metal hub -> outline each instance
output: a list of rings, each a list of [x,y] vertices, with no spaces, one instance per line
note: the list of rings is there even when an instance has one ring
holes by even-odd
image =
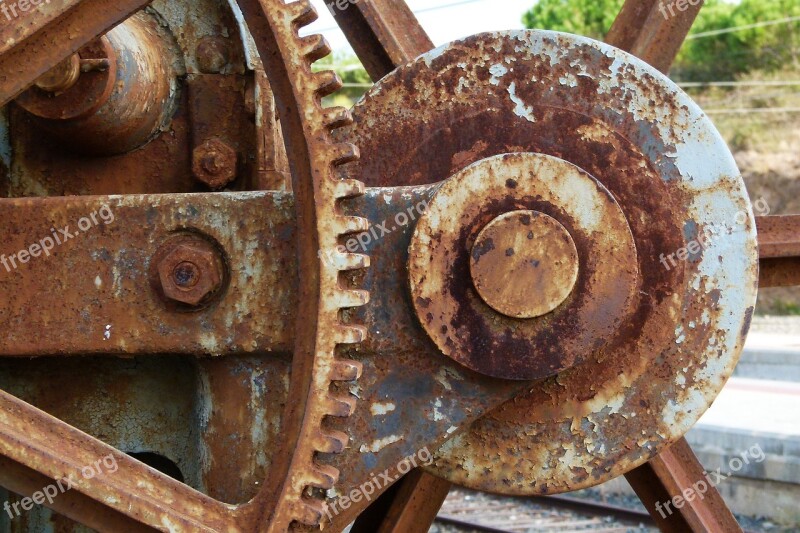
[[[488,376],[519,380],[543,378],[572,367],[603,346],[630,313],[638,275],[636,251],[625,216],[611,194],[598,181],[569,162],[544,154],[519,153],[498,155],[477,162],[450,178],[436,194],[416,229],[410,248],[409,269],[413,302],[422,325],[443,353],[469,368]],[[541,213],[531,228],[531,218],[518,213]],[[527,245],[519,246],[517,236]]]
[[[470,266],[473,282],[481,298],[496,311],[513,318],[535,318],[551,312],[564,302],[577,282],[579,263],[577,249],[568,231],[556,220],[543,213],[529,210],[511,212],[500,216],[488,224],[481,232],[472,248]]]

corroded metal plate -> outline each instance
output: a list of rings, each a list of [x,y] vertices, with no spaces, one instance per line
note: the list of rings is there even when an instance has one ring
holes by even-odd
[[[642,464],[688,431],[710,404],[733,371],[743,345],[755,299],[758,272],[754,221],[744,186],[732,156],[708,118],[684,93],[656,70],[628,54],[589,39],[551,32],[525,31],[478,35],[437,49],[386,77],[356,106],[350,135],[365,156],[351,172],[371,186],[424,184],[442,181],[481,159],[512,152],[542,153],[567,160],[602,182],[621,206],[637,246],[639,278],[632,318],[607,339],[605,349],[589,355],[584,363],[531,386],[531,393],[504,406],[446,444],[430,471],[461,485],[489,491],[521,494],[565,492],[601,483]]]
[[[554,311],[567,299],[577,282],[579,271],[579,257],[574,241],[566,228],[552,217],[534,210],[517,210],[499,216],[483,229],[477,237],[470,253],[470,271],[475,288],[483,300],[496,311],[509,317],[526,319],[539,317]]]
[[[409,251],[409,271],[412,299],[420,322],[442,352],[467,367],[485,375],[507,379],[528,380],[548,377],[575,365],[602,348],[625,321],[629,320],[637,284],[636,251],[631,233],[622,210],[606,188],[591,176],[564,160],[542,154],[514,153],[495,156],[476,163],[452,177],[438,190],[417,227]],[[553,218],[574,242],[580,265],[575,288],[570,284],[553,312],[537,318],[515,318],[500,313],[486,304],[475,286],[473,262],[477,255],[487,261],[490,250],[475,250],[477,238],[497,217],[520,210],[533,210]],[[502,281],[534,305],[548,295],[540,286],[558,282],[553,272],[542,282],[535,281],[538,276],[516,271],[516,278]],[[553,265],[554,269],[572,274],[568,265]],[[502,268],[495,263],[491,270],[496,273]],[[544,269],[540,263],[534,270]]]

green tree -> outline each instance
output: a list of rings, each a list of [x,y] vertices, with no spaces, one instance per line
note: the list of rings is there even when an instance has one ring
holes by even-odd
[[[778,24],[692,38],[687,41],[676,62],[673,75],[681,80],[695,81],[734,80],[737,76],[753,71],[773,72],[784,69],[788,66],[798,67],[798,49],[800,45],[800,23],[788,21]],[[737,5],[717,0],[707,0],[689,36],[720,30],[744,27],[763,22],[774,21],[800,16],[800,4],[795,0],[741,0]]]
[[[523,23],[529,28],[545,29],[565,32],[600,39],[604,37],[622,6],[624,0],[539,0],[537,4],[523,15]]]
[[[689,39],[681,50],[672,72],[674,78],[684,81],[708,81],[733,80],[739,75],[756,70],[770,72],[782,69],[789,65],[800,68],[800,23],[795,21],[780,24]],[[552,29],[602,39],[607,32],[621,8],[623,0],[540,0],[535,6],[523,15],[523,21],[529,28]],[[800,15],[800,3],[796,0],[740,0],[734,3],[729,0],[706,0],[691,31],[692,35],[787,18]],[[666,4],[676,0],[659,0]]]

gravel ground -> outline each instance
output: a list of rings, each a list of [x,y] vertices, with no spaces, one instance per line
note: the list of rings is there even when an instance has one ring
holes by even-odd
[[[493,527],[499,530],[518,533],[549,532],[570,532],[587,531],[609,533],[656,533],[660,531],[650,523],[622,521],[613,518],[554,508],[521,498],[510,498],[473,492],[461,489],[452,490],[439,515],[457,518],[461,521]],[[639,499],[631,496],[602,494],[593,488],[569,494],[571,497],[591,500],[629,509],[645,511]],[[797,533],[797,528],[783,528],[765,520],[749,517],[736,516],[745,531],[772,533]],[[480,530],[436,522],[430,529],[430,533],[472,533]]]
[[[466,522],[477,523],[512,532],[536,532],[540,531],[557,532],[588,531],[610,533],[642,533],[659,532],[656,528],[641,523],[623,522],[610,517],[604,517],[561,509],[557,509],[519,498],[508,498],[458,489],[451,492],[440,513]],[[476,530],[438,523],[429,530],[436,533],[462,533]]]

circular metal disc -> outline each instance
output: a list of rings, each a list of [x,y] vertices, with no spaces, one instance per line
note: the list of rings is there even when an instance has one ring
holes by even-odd
[[[515,153],[494,156],[473,164],[446,181],[430,202],[416,229],[409,251],[409,275],[413,302],[422,325],[443,353],[467,367],[488,376],[519,380],[542,379],[574,366],[601,349],[630,316],[637,291],[636,251],[631,232],[620,206],[602,184],[569,162],[544,154]],[[522,319],[498,312],[486,303],[475,288],[473,278],[475,260],[491,250],[477,250],[479,235],[499,217],[519,210],[535,211],[551,217],[556,224],[563,227],[581,267],[553,263],[570,282],[553,312],[536,319]],[[536,275],[530,287],[531,278],[499,279],[500,283],[518,294],[524,301],[552,303],[545,293],[534,293],[522,289],[536,289]],[[527,240],[529,230],[521,236]]]
[[[569,491],[601,483],[644,463],[687,432],[711,403],[733,371],[744,342],[756,296],[758,261],[754,220],[742,179],[723,140],[703,112],[665,76],[631,55],[590,39],[550,32],[522,31],[478,35],[440,48],[395,71],[372,89],[354,110],[355,123],[346,134],[361,148],[362,160],[350,172],[371,186],[408,185],[440,182],[478,161],[503,153],[524,152],[547,154],[570,162],[603,183],[620,205],[635,239],[639,276],[632,317],[608,338],[604,349],[587,355],[583,363],[530,386],[530,392],[486,416],[444,446],[430,471],[455,483],[485,491],[524,494],[545,494]]]
[[[483,300],[495,310],[509,317],[526,319],[540,317],[553,311],[566,300],[577,282],[579,269],[579,257],[574,241],[566,228],[553,218],[543,213],[531,210],[521,210],[507,213],[496,218],[480,232],[472,248],[470,256],[470,270],[475,288]]]

